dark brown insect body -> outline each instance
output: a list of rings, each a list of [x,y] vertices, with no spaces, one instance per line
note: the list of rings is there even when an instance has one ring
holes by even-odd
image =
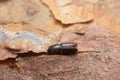
[[[48,52],[48,54],[53,55],[53,54],[62,55],[69,55],[76,54],[78,50],[77,49],[77,44],[75,43],[63,43],[59,44],[55,44],[49,47]]]

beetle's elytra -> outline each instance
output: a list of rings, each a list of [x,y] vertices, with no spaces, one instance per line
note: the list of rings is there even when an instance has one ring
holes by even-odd
[[[57,54],[58,55],[72,55],[77,53],[78,52],[77,48],[77,44],[75,43],[63,43],[59,44],[55,44],[49,47],[48,52],[48,54],[53,55]]]

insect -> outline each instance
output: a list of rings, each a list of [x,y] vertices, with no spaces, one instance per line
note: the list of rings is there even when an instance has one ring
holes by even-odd
[[[9,65],[11,69],[12,68],[16,68],[20,70],[22,70],[21,66],[17,63],[14,63]]]
[[[55,44],[49,47],[48,50],[48,54],[53,55],[57,54],[58,55],[72,55],[77,53],[78,52],[77,48],[77,44],[75,43],[63,43],[59,44]]]

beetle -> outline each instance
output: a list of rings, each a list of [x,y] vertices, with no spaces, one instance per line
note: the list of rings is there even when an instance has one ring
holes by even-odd
[[[54,54],[61,55],[72,55],[77,53],[78,52],[77,48],[77,44],[75,43],[61,43],[59,44],[55,44],[49,47],[47,52],[48,52],[49,55],[56,55]]]

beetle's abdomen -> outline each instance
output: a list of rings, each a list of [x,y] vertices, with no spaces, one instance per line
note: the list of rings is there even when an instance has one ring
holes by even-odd
[[[55,54],[59,54],[60,52],[60,46],[57,44],[50,46],[47,52],[49,52],[47,53],[51,55]]]

